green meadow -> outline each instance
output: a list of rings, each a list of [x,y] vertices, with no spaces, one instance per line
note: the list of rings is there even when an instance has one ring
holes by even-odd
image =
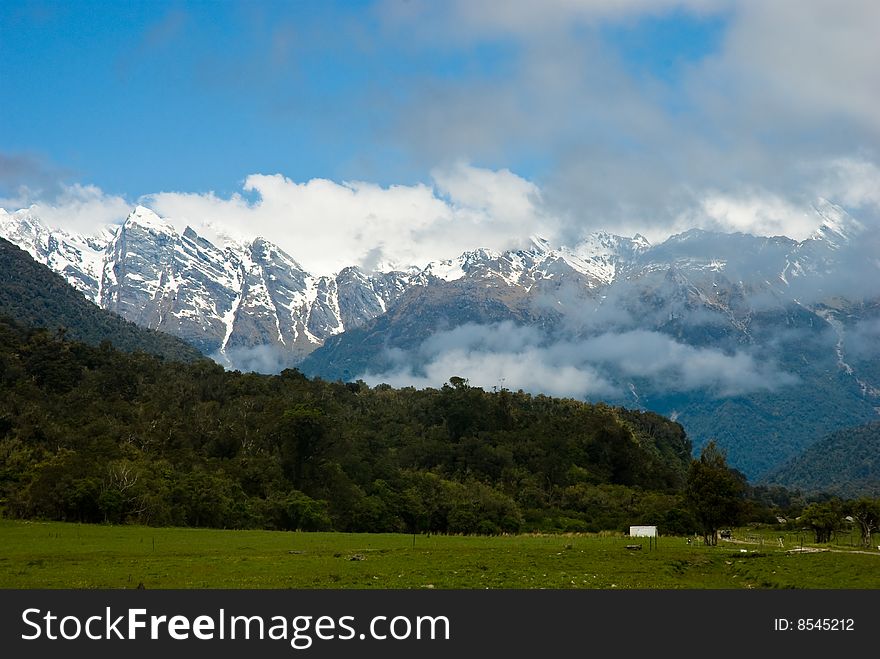
[[[647,539],[631,539],[620,535],[416,536],[397,534],[362,534],[243,531],[91,525],[0,520],[0,588],[19,588],[161,588],[560,588],[641,589],[672,588],[880,588],[880,552],[859,553],[848,547],[834,547],[829,551],[790,553],[801,547],[795,537],[783,548],[769,536],[762,545],[743,541],[707,547],[675,537],[660,538],[658,548],[650,549]],[[628,550],[625,545],[641,542],[643,550]]]
[[[277,532],[112,526],[0,520],[0,588],[135,588],[142,584],[146,588],[757,588],[880,588],[880,551],[861,553],[850,547],[832,545],[824,551],[800,551],[799,537],[788,537],[787,546],[779,547],[775,538],[741,535],[750,541],[724,542],[717,547],[688,544],[685,538],[660,538],[658,547],[651,549],[646,538],[635,539],[613,534],[564,535],[470,536]],[[625,548],[632,542],[644,545],[640,551]]]

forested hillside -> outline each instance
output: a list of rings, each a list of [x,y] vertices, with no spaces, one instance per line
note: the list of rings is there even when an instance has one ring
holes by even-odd
[[[681,524],[680,494],[691,457],[691,445],[680,426],[658,415],[508,391],[486,392],[454,377],[441,389],[414,390],[310,380],[293,369],[274,376],[228,372],[208,360],[186,364],[58,339],[54,333],[30,329],[6,320],[0,322],[0,504],[5,515],[26,518],[224,527],[361,531],[508,532],[534,529],[593,530],[622,527],[639,521]]]
[[[810,447],[801,455],[787,463],[767,478],[769,482],[810,493],[827,493],[842,497],[880,496],[880,422],[874,422],[832,433]]]
[[[178,338],[138,326],[98,307],[86,299],[60,276],[32,259],[29,254],[0,237],[0,315],[7,316],[27,325],[53,329],[62,329],[66,337],[94,345],[109,340],[115,347],[128,352],[146,352],[170,359],[190,361],[201,358],[201,354],[189,344]]]

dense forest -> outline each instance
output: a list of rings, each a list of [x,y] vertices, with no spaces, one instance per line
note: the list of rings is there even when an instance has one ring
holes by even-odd
[[[687,517],[679,501],[692,448],[680,425],[654,414],[508,391],[486,392],[456,377],[438,391],[312,380],[291,369],[275,377],[226,371],[212,362],[172,363],[150,355],[119,352],[107,343],[94,347],[5,321],[0,322],[0,502],[6,515],[95,522],[141,522],[146,524],[360,531],[511,532],[531,529],[600,530],[641,522],[681,525]]]
[[[844,497],[866,496],[880,497],[880,420],[866,424],[831,433],[811,446],[802,454],[782,466],[767,478],[768,482],[802,490],[808,493],[828,493]]]

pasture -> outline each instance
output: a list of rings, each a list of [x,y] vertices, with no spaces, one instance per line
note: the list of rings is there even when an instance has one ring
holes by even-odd
[[[721,588],[880,588],[880,551],[858,552],[847,546],[832,545],[818,552],[800,551],[800,538],[780,547],[775,537],[747,536],[745,532],[713,549],[675,537],[661,537],[657,549],[649,549],[647,538],[632,539],[618,534],[483,536],[417,536],[394,534],[307,533],[115,526],[0,520],[0,588],[134,588],[141,584],[146,588],[403,588],[690,589]],[[642,542],[641,551],[628,550],[625,545]]]

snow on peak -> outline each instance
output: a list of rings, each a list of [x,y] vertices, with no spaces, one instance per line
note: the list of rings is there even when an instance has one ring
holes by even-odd
[[[650,247],[650,243],[638,233],[632,239],[619,236],[602,231],[589,234],[574,247],[572,252],[581,258],[586,259],[597,257],[607,257],[618,256],[623,252],[635,250],[640,251]]]
[[[548,253],[552,251],[552,246],[548,240],[540,236],[536,235],[529,236],[529,239],[531,244],[535,249],[538,253]]]
[[[477,249],[465,252],[458,258],[464,265],[471,265],[483,262],[496,260],[502,255],[498,252],[487,248],[477,248]]]
[[[125,222],[126,225],[135,225],[157,233],[175,233],[174,227],[166,220],[150,209],[138,204],[128,216]]]
[[[848,242],[855,236],[863,232],[865,227],[846,212],[843,208],[823,198],[819,198],[812,207],[822,220],[820,225],[810,237],[817,240],[823,240],[835,245]]]
[[[632,242],[634,247],[638,250],[642,251],[650,248],[651,244],[649,240],[638,232],[632,238]]]
[[[253,258],[265,263],[274,262],[281,264],[291,269],[304,273],[306,272],[300,263],[274,243],[261,236],[259,236],[250,243],[250,251]]]
[[[450,259],[431,262],[424,269],[425,274],[447,281],[454,281],[465,277],[465,272],[462,267],[462,257],[454,260]]]

